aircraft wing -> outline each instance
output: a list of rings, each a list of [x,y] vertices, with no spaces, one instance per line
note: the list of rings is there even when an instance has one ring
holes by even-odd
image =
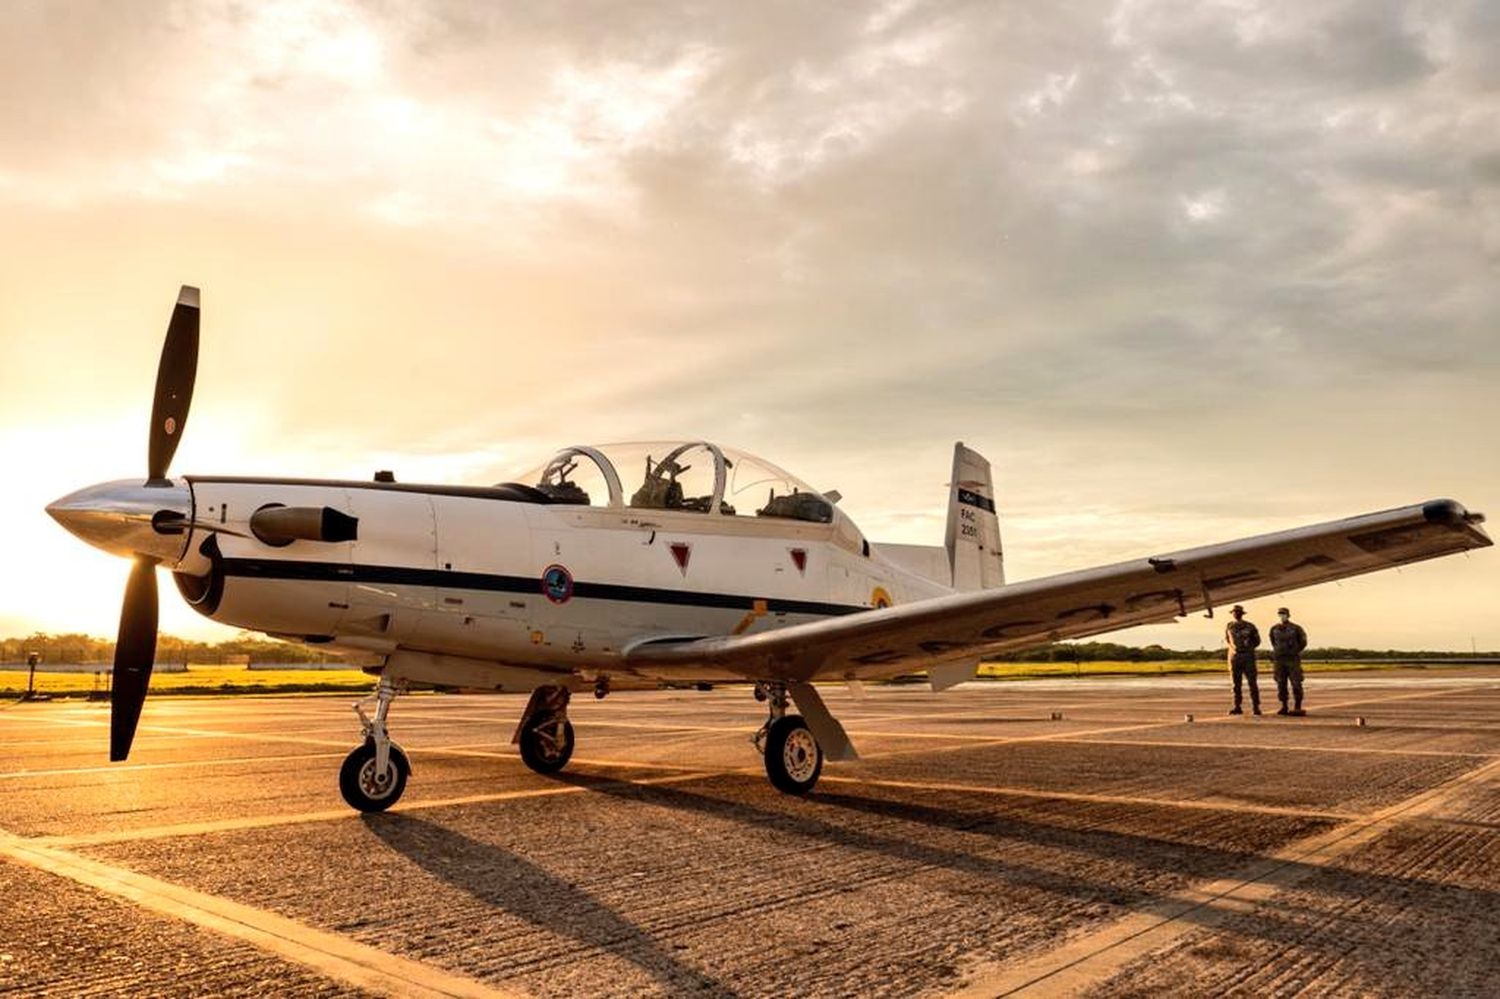
[[[1000,652],[1056,640],[1080,638],[1142,624],[1167,622],[1187,613],[1492,545],[1479,525],[1484,520],[1450,499],[1437,501],[979,591],[946,595],[910,604],[737,636],[646,641],[627,651],[626,664],[645,673],[674,677],[737,675],[753,679],[872,678],[916,671],[949,662],[974,661]]]

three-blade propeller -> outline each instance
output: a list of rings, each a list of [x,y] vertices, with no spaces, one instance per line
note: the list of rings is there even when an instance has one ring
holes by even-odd
[[[154,558],[142,555],[135,558],[125,591],[116,646],[111,686],[110,761],[121,761],[128,757],[140,716],[154,662],[158,621],[158,598]],[[182,286],[170,320],[160,359],[153,403],[148,452],[148,486],[168,486],[167,471],[185,425],[194,388],[199,344],[200,313],[198,288]]]

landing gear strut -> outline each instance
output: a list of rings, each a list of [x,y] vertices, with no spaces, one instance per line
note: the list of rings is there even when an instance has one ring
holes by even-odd
[[[571,757],[575,743],[573,728],[567,718],[567,707],[571,696],[568,688],[560,685],[539,687],[535,690],[511,742],[518,743],[523,762],[534,771],[543,774],[552,774],[562,770]]]
[[[769,718],[753,738],[756,748],[763,753],[768,777],[773,786],[787,794],[804,795],[811,791],[820,776],[824,752],[801,715],[787,713],[789,704],[786,684],[781,682],[757,682],[755,690],[755,699],[768,703]]]
[[[389,677],[382,675],[374,695],[354,704],[355,713],[360,717],[364,742],[347,756],[340,770],[339,783],[341,794],[350,806],[362,812],[377,812],[386,810],[402,796],[410,771],[410,765],[404,752],[388,738],[386,722],[391,703],[396,695],[395,686]],[[364,707],[372,698],[376,704],[373,718],[365,714]]]

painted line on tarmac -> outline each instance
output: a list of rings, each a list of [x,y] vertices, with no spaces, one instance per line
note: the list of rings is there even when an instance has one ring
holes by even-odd
[[[971,741],[966,744],[893,751],[863,755],[860,759],[868,761],[927,753],[934,753],[988,748],[1027,742],[1049,742],[1067,740],[1080,740],[1086,737],[1178,727],[1188,723],[1175,719],[1119,725],[1107,728],[1025,736],[1001,737],[986,741]],[[1390,701],[1432,697],[1455,692],[1454,687],[1442,690],[1409,693],[1330,704],[1320,709],[1324,711],[1337,708]],[[1253,717],[1230,716],[1226,714],[1204,718],[1192,724],[1207,724],[1240,722],[1253,723]]]
[[[571,712],[569,718],[577,723],[579,727],[609,728],[666,732],[680,731],[685,732],[729,733],[741,735],[747,735],[753,732],[754,726],[736,726],[730,725],[714,726],[667,722],[638,722],[604,721],[586,717],[581,718]]]
[[[833,783],[916,790],[962,793],[1048,800],[1058,800],[1105,804],[1115,804],[1222,812],[1246,813],[1347,822],[1360,816],[1346,812],[1309,810],[1290,807],[1204,800],[1169,800],[1153,798],[1006,786],[980,786],[950,783],[835,776],[823,774],[819,783]]]
[[[1099,987],[1128,964],[1200,928],[1216,928],[1235,915],[1250,912],[1283,891],[1328,868],[1404,822],[1425,816],[1461,793],[1500,774],[1500,760],[1495,760],[1396,804],[1351,822],[1294,842],[1226,878],[1178,892],[1146,908],[1039,957],[1011,966],[985,964],[971,972],[968,984],[953,995],[966,998],[1017,995],[1056,996],[1079,994]]]
[[[1075,739],[1086,736],[1150,730],[1181,724],[1178,722],[1152,722],[1118,725],[1104,728],[1033,735],[985,738],[982,742],[978,740],[964,742],[957,745],[931,746],[866,754],[861,754],[860,762],[881,760],[914,755],[943,753],[996,747],[1020,743],[1049,742],[1067,738]]]
[[[0,831],[0,855],[178,920],[212,930],[308,968],[326,977],[383,995],[409,997],[510,997],[513,993],[434,966],[390,954],[340,935],[322,931],[272,912],[211,895]]]
[[[705,776],[717,775],[722,772],[736,772],[707,770],[701,767],[651,762],[637,762],[578,756],[573,756],[570,763],[607,768],[651,770],[679,773],[689,772]],[[412,755],[422,756],[435,754],[467,758],[494,759],[521,762],[517,752],[482,748],[492,743],[478,744],[460,744],[441,747],[412,749]]]
[[[45,847],[80,847],[203,835],[224,832],[356,819],[362,814],[348,807],[288,814],[246,817],[92,833],[43,836],[25,840]],[[457,806],[563,795],[591,791],[589,785],[563,784],[545,787],[403,802],[389,809],[394,814]],[[623,783],[645,786],[693,781],[719,776],[720,772],[681,771],[667,776],[637,779],[613,778]]]
[[[1376,697],[1366,697],[1318,706],[1317,710],[1321,713],[1334,709],[1405,700],[1425,699],[1455,694],[1472,694],[1475,688],[1468,686],[1453,686],[1439,689]],[[1491,687],[1487,689],[1500,689],[1500,687]]]
[[[196,738],[215,738],[284,743],[328,747],[344,746],[347,750],[355,740],[351,739],[337,741],[261,732],[239,732],[143,724],[138,727],[138,732]],[[55,724],[77,727],[106,728],[109,724],[108,720],[93,720],[53,718],[45,720]]]
[[[663,733],[684,732],[720,733],[748,737],[753,734],[755,726],[716,726],[663,723],[601,721],[570,715],[580,729],[586,727],[650,731]],[[992,741],[1001,736],[970,733],[949,734],[925,732],[911,732],[865,729],[860,727],[861,721],[849,721],[841,714],[841,721],[850,736],[865,736],[873,738],[902,738],[956,741]],[[1026,719],[1026,723],[1048,723],[1047,719]],[[870,719],[869,723],[883,722],[902,719]]]
[[[1388,748],[1275,744],[1221,743],[1202,741],[1147,740],[1141,739],[1064,739],[1056,741],[1101,746],[1122,746],[1250,750],[1280,752],[1285,751],[1302,752],[1457,758],[1488,759],[1498,757],[1497,753]]]
[[[346,753],[306,753],[304,754],[275,755],[176,761],[155,763],[119,763],[95,766],[0,772],[0,780],[7,780],[106,773],[240,765],[339,758]]]

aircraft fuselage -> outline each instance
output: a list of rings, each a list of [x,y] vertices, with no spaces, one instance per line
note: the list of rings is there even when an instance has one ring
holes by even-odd
[[[606,672],[620,668],[622,653],[644,642],[753,632],[938,595],[949,589],[889,564],[873,552],[845,517],[828,524],[654,509],[604,508],[503,499],[503,490],[382,483],[189,477],[194,525],[175,570],[183,596],[203,614],[224,624],[317,643],[380,652],[406,649],[522,666]],[[350,544],[299,540],[275,546],[256,538],[248,518],[269,505],[332,508],[358,519],[358,536]]]

